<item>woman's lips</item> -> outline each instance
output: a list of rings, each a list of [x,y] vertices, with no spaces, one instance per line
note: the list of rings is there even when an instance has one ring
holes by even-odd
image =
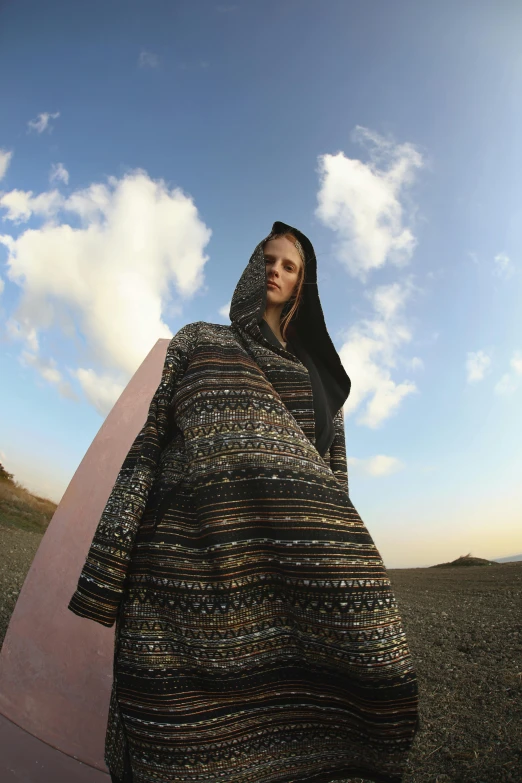
[[[272,281],[268,281],[267,286],[270,287],[279,288],[279,286],[273,282]]]

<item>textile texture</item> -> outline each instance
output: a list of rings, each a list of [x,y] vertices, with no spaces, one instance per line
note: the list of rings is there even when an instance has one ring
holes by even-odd
[[[105,758],[113,783],[325,783],[359,777],[382,783],[400,782],[417,725],[417,683],[401,619],[382,559],[349,497],[343,407],[351,385],[325,327],[317,289],[315,253],[307,237],[293,228],[306,251],[307,297],[293,328],[312,353],[320,354],[334,413],[334,438],[323,457],[316,449],[312,389],[307,367],[292,353],[267,341],[258,327],[267,300],[263,243],[258,243],[233,293],[230,326],[195,321],[179,330],[168,345],[161,381],[150,404],[147,419],[126,456],[97,528],[69,608],[78,615],[115,628],[114,676],[106,736]],[[292,227],[277,221],[272,228],[279,232]],[[305,324],[313,318],[313,339]]]

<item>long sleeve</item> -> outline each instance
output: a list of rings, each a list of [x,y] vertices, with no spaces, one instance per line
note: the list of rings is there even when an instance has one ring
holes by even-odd
[[[340,483],[346,490],[349,495],[346,446],[345,440],[344,411],[342,406],[334,417],[334,421],[335,435],[330,450],[330,463],[332,471]]]
[[[160,382],[150,404],[146,422],[136,437],[122,465],[97,527],[75,591],[68,605],[69,609],[77,615],[88,618],[108,627],[114,624],[121,598],[135,538],[156,473],[168,430],[168,409],[176,388],[188,365],[191,349],[195,342],[197,322],[182,327],[169,343]]]

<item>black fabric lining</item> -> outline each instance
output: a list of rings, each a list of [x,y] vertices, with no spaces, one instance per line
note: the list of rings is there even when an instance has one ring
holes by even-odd
[[[295,334],[292,340],[287,339],[286,350],[294,354],[308,369],[312,388],[315,423],[316,445],[317,450],[322,457],[331,445],[335,434],[333,419],[336,409],[332,414],[332,400],[338,400],[335,390],[329,395],[323,383],[322,377],[312,357]],[[266,320],[262,319],[259,325],[262,333],[267,340],[277,346],[283,346],[275,335]],[[328,381],[329,377],[325,372],[325,376]]]

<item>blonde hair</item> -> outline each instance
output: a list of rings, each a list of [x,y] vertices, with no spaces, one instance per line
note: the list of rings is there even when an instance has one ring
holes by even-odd
[[[293,303],[292,304],[288,312],[281,318],[280,327],[283,340],[286,340],[286,332],[287,328],[298,308],[301,300],[305,274],[305,259],[301,256],[303,262],[300,268],[299,277],[296,285],[295,292],[288,301]],[[281,237],[285,238],[292,242],[295,246],[297,239],[290,231],[282,234],[272,235],[266,239],[262,246],[263,250],[266,244],[273,239]]]

